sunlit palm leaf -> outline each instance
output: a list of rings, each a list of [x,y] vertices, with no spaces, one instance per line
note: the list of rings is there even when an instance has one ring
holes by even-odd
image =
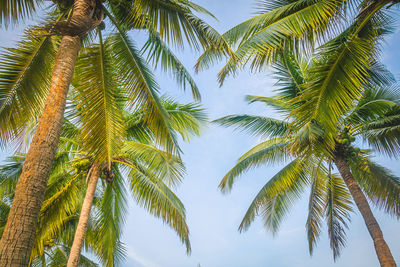
[[[150,145],[134,142],[125,142],[123,148],[121,152],[124,157],[119,157],[115,158],[115,161],[124,164],[128,161],[129,162],[137,162],[142,165],[146,167],[147,171],[153,176],[164,181],[170,185],[176,185],[180,183],[184,173],[185,169],[183,164],[179,157],[172,155],[171,154],[156,148]]]
[[[143,108],[146,112],[146,122],[153,131],[159,143],[163,145],[170,151],[176,150],[176,142],[168,124],[168,115],[162,106],[160,100],[157,95],[158,90],[158,86],[153,76],[138,52],[126,35],[120,31],[120,33],[109,36],[110,47],[113,53],[113,61],[118,77],[120,83],[125,85],[121,89],[127,97],[129,105]]]
[[[188,71],[170,49],[163,41],[158,34],[154,35],[149,34],[149,38],[145,44],[142,49],[148,56],[148,60],[152,62],[155,67],[160,63],[162,71],[170,72],[175,78],[178,84],[185,90],[187,85],[191,87],[193,97],[197,100],[201,100],[199,89]]]
[[[19,43],[17,48],[10,48],[1,56],[0,61],[0,139],[3,144],[19,135],[27,122],[33,118],[39,116],[49,89],[51,77],[52,66],[55,59],[56,49],[54,39],[50,37],[37,37],[31,32],[27,31],[23,40]]]
[[[121,93],[118,89],[118,84],[115,78],[116,74],[112,66],[113,62],[113,54],[111,54],[111,40],[108,40],[103,44],[100,38],[100,44],[86,48],[81,54],[76,66],[75,77],[76,82],[75,87],[74,101],[79,112],[79,118],[82,124],[82,136],[84,140],[85,147],[88,152],[94,154],[99,162],[107,161],[108,166],[110,166],[114,151],[118,150],[118,147],[124,134],[124,127],[122,121],[121,106],[123,105]]]
[[[235,54],[235,58],[231,57],[219,74],[219,80],[221,84],[227,75],[235,73],[237,69],[252,59],[252,66],[256,68],[260,68],[267,63],[271,63],[271,60],[276,59],[282,48],[293,43],[294,40],[303,40],[307,38],[313,39],[314,33],[320,33],[324,31],[335,17],[339,14],[343,7],[344,1],[327,0],[323,1],[309,0],[300,0],[296,1],[274,1],[275,5],[273,10],[269,9],[263,13],[240,24],[231,29],[223,35],[229,44],[238,46]],[[197,64],[207,66],[212,61],[221,57],[220,52],[216,49],[212,47],[199,59],[205,61]]]
[[[259,116],[251,115],[231,115],[229,116],[223,117],[213,121],[214,122],[226,127],[234,126],[237,129],[242,129],[251,133],[251,134],[263,137],[271,137],[280,136],[284,134],[288,126],[287,122],[271,118]]]
[[[237,178],[244,173],[250,169],[259,166],[263,164],[272,163],[276,163],[284,161],[288,158],[288,152],[286,146],[288,141],[284,138],[277,138],[262,142],[251,149],[240,158],[236,164],[224,177],[221,181],[219,185],[222,192],[229,192]]]
[[[369,80],[374,61],[377,56],[379,49],[378,41],[383,31],[383,27],[388,25],[387,17],[381,13],[376,13],[369,16],[359,17],[346,31],[334,39],[319,48],[320,51],[314,66],[310,71],[306,88],[299,97],[298,100],[307,102],[294,111],[299,122],[313,118],[320,122],[324,122],[327,131],[335,131],[338,122],[349,109],[356,99],[361,96],[363,87]]]
[[[266,228],[274,233],[278,231],[280,223],[290,208],[300,196],[307,182],[307,180],[304,163],[298,160],[295,160],[287,165],[268,181],[268,182],[259,192],[252,202],[247,211],[239,227],[240,232],[247,230],[257,214],[260,212],[264,220],[264,224]]]
[[[139,165],[131,163],[130,180],[132,193],[139,205],[143,207],[152,214],[157,217],[162,218],[164,222],[174,229],[180,238],[182,243],[186,245],[187,252],[190,253],[191,249],[189,238],[189,230],[186,221],[185,209],[178,197],[174,194],[162,180],[150,175]]]

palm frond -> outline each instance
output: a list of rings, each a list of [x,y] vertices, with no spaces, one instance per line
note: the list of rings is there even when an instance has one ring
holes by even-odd
[[[110,166],[114,151],[118,149],[122,137],[125,133],[124,125],[122,121],[121,106],[123,106],[122,97],[117,86],[116,73],[112,67],[113,55],[110,51],[112,42],[109,38],[104,44],[100,37],[100,44],[85,48],[81,54],[77,63],[75,74],[75,90],[74,99],[78,113],[79,119],[82,124],[82,134],[86,151],[93,154],[99,162],[107,161],[108,166]]]
[[[153,215],[162,219],[167,224],[176,231],[177,234],[185,245],[188,253],[191,253],[191,247],[189,239],[189,230],[186,221],[185,209],[182,203],[169,187],[160,179],[149,174],[146,169],[135,163],[129,164],[130,170],[130,181],[132,193],[138,204],[143,207]]]
[[[260,212],[264,220],[264,224],[267,229],[272,231],[274,234],[278,231],[280,223],[291,207],[300,196],[304,188],[308,181],[304,167],[305,167],[302,161],[296,159],[288,164],[268,181],[259,192],[252,202],[245,215],[239,227],[239,231],[243,231],[247,230],[257,214]]]
[[[251,67],[261,69],[265,64],[270,63],[276,60],[283,47],[289,47],[293,48],[298,46],[297,42],[306,38],[313,39],[324,31],[330,25],[332,20],[339,14],[343,7],[344,1],[332,1],[298,0],[300,1],[280,2],[282,5],[250,19],[238,25],[231,29],[222,36],[231,44],[238,44],[238,48],[235,52],[236,60],[230,58],[218,75],[218,78],[221,84],[227,76],[236,72],[238,68],[252,59]]]
[[[7,158],[5,163],[0,166],[0,200],[6,200],[11,201],[14,195],[16,185],[18,181],[19,177],[21,173],[25,158],[25,154],[17,154]]]
[[[213,122],[225,127],[233,126],[237,129],[241,129],[250,132],[251,134],[263,137],[274,137],[283,135],[286,131],[289,124],[287,122],[271,118],[261,116],[251,115],[243,114],[245,115],[232,115],[223,117],[213,121]]]
[[[167,150],[171,151],[176,150],[176,142],[172,132],[168,123],[168,115],[163,107],[157,94],[158,90],[158,86],[153,76],[138,52],[126,35],[122,31],[117,34],[114,34],[109,37],[110,49],[111,47],[113,61],[120,84],[124,84],[122,90],[126,96],[130,107],[139,107],[146,110],[146,122],[152,130],[157,138],[157,142],[165,146]]]
[[[385,155],[392,157],[398,157],[400,153],[400,110],[399,106],[396,106],[382,116],[360,124],[358,133],[377,151]]]
[[[1,237],[4,231],[4,230],[7,220],[11,206],[4,202],[5,201],[0,200],[0,237]]]
[[[359,157],[352,157],[348,162],[352,172],[360,186],[371,201],[373,203],[380,209],[396,217],[400,217],[400,178],[394,175],[391,171],[380,165],[372,161],[367,156],[363,156]]]
[[[197,100],[201,99],[200,91],[191,75],[188,71],[184,66],[174,54],[172,50],[163,41],[158,34],[155,35],[149,34],[149,38],[141,50],[148,55],[147,57],[148,61],[152,62],[156,68],[159,63],[162,70],[167,72],[169,71],[175,78],[179,86],[180,86],[185,90],[187,86],[190,86],[192,93],[193,98]]]
[[[201,129],[203,125],[207,120],[207,116],[204,109],[199,104],[195,103],[181,104],[171,98],[164,98],[162,99],[162,103],[169,116],[170,124],[172,129],[180,134],[184,141],[188,141],[192,135],[199,136]]]
[[[330,242],[330,246],[333,252],[333,256],[335,260],[337,259],[340,254],[341,250],[344,246],[346,241],[346,235],[345,231],[348,227],[347,224],[350,220],[349,216],[349,212],[352,210],[351,205],[351,196],[343,180],[339,177],[333,174],[332,173],[329,177],[327,188],[328,186],[328,191],[325,208],[326,216],[327,223]]]
[[[346,116],[346,119],[352,123],[355,127],[360,128],[363,124],[367,124],[371,121],[384,117],[387,117],[388,113],[395,107],[399,105],[400,97],[400,91],[398,87],[394,86],[387,87],[379,86],[378,87],[372,86],[368,86],[364,91],[361,97],[357,102],[356,106],[350,114]]]
[[[283,113],[287,112],[286,113],[292,109],[291,105],[283,100],[277,97],[268,97],[262,96],[246,95],[245,100],[249,103],[254,103],[256,102],[265,104],[265,105],[278,111]]]
[[[117,157],[113,160],[120,163],[125,164],[128,162],[137,162],[143,166],[145,166],[148,171],[153,176],[164,181],[168,184],[174,186],[180,183],[185,172],[185,168],[183,163],[180,158],[167,152],[161,150],[153,146],[136,142],[129,141],[131,142],[125,142],[123,148],[121,152],[122,157]]]
[[[315,247],[320,235],[322,223],[325,216],[324,212],[325,210],[325,206],[327,190],[327,174],[325,169],[320,165],[314,166],[310,172],[312,181],[309,199],[308,208],[308,215],[306,224],[307,236],[309,247],[309,253],[312,255]]]
[[[27,122],[33,118],[39,116],[44,104],[44,100],[47,95],[50,84],[52,68],[56,53],[54,38],[50,37],[36,37],[35,34],[28,30],[16,48],[9,48],[0,58],[0,137],[2,144],[18,136],[23,130]]]
[[[43,1],[44,0],[1,0],[0,5],[0,24],[7,26],[10,22],[15,24],[23,22],[24,19],[32,15]]]
[[[98,193],[101,197],[94,207],[93,224],[93,228],[88,230],[86,245],[91,248],[102,262],[104,266],[118,266],[126,256],[126,251],[125,247],[121,241],[122,229],[125,221],[127,210],[127,193],[123,178],[115,164],[112,169],[113,169],[115,176],[112,183],[103,183]]]
[[[350,109],[356,99],[361,97],[363,86],[368,82],[372,65],[379,52],[379,41],[385,31],[385,27],[390,24],[386,15],[379,12],[366,16],[360,17],[344,32],[336,38],[320,47],[318,58],[311,69],[309,74],[306,88],[298,98],[297,101],[306,102],[293,112],[296,116],[299,122],[309,121],[311,119],[315,119],[320,122],[324,122],[326,131],[333,132],[344,114]]]
[[[288,141],[284,138],[277,138],[262,142],[251,149],[241,157],[235,165],[224,177],[220,182],[219,187],[222,192],[229,192],[237,178],[245,172],[252,168],[259,166],[263,164],[280,162],[286,160],[288,157],[288,155],[286,146]]]

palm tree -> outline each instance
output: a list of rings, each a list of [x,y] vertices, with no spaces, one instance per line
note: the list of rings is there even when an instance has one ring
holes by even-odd
[[[70,135],[78,135],[82,141],[80,146],[72,149],[79,151],[92,151],[83,159],[92,161],[87,174],[89,182],[71,250],[68,266],[77,266],[83,243],[98,179],[104,174],[108,183],[113,181],[114,173],[118,173],[122,165],[132,178],[131,187],[138,202],[148,208],[151,213],[161,218],[175,230],[187,247],[187,251],[190,252],[190,245],[188,237],[188,229],[186,224],[183,206],[166,184],[175,185],[181,180],[183,167],[178,156],[152,148],[157,137],[151,130],[145,119],[146,113],[146,106],[130,116],[117,111],[118,103],[114,103],[115,110],[110,110],[104,118],[100,115],[94,123],[91,119],[87,121],[86,117],[85,107],[79,105],[78,112],[74,117],[83,123],[82,131],[78,132],[74,129]],[[183,139],[189,139],[191,134],[199,134],[200,124],[205,121],[205,116],[202,110],[195,104],[181,105],[169,98],[161,102],[168,115],[172,134],[179,133]],[[91,105],[91,101],[81,100],[77,94],[75,102]],[[126,117],[122,126],[116,118]],[[164,161],[172,161],[171,165],[166,165]],[[107,224],[100,227],[107,229]],[[115,99],[123,99],[121,96]],[[126,138],[121,134],[127,134]],[[146,168],[141,165],[147,164]],[[141,180],[142,176],[147,179]],[[122,130],[126,124],[125,131]]]
[[[85,177],[75,172],[66,172],[67,166],[71,166],[69,154],[61,151],[56,157],[54,167],[50,176],[43,206],[40,215],[35,240],[30,258],[30,266],[64,266],[67,264],[68,256],[70,250],[69,241],[79,217],[79,208],[82,202],[84,191],[80,189],[85,187]],[[25,158],[25,154],[18,154],[8,158],[0,168],[0,236],[2,235],[7,220],[19,175],[22,170],[22,166]],[[83,255],[79,266],[99,266]],[[100,236],[99,232],[95,230],[94,234]]]
[[[375,205],[393,216],[400,217],[400,178],[393,175],[390,171],[374,162],[370,158],[368,150],[358,148],[354,142],[358,138],[368,144],[379,152],[392,156],[398,155],[400,147],[399,136],[400,108],[399,104],[400,94],[399,89],[384,87],[390,84],[391,76],[381,67],[376,67],[368,80],[363,85],[364,89],[362,95],[344,115],[334,120],[336,124],[333,129],[330,121],[324,121],[319,117],[315,117],[313,111],[302,112],[305,105],[310,109],[308,87],[317,74],[316,70],[320,65],[318,57],[308,61],[292,55],[282,56],[275,66],[278,81],[278,95],[274,97],[247,96],[249,103],[260,102],[276,110],[283,120],[261,116],[245,115],[231,115],[215,121],[224,126],[235,126],[267,139],[246,152],[220,182],[220,187],[223,192],[229,192],[238,177],[249,169],[265,164],[273,164],[290,161],[287,165],[270,179],[259,192],[250,205],[239,227],[240,231],[246,230],[257,214],[261,214],[266,228],[275,232],[293,204],[301,195],[306,187],[310,187],[310,193],[306,226],[310,255],[318,239],[323,220],[326,219],[334,260],[338,257],[341,249],[345,244],[345,231],[350,215],[352,197],[363,218],[374,243],[381,266],[397,266],[383,237],[382,232],[371,211],[367,198]],[[334,174],[333,163],[341,175]],[[325,114],[325,118],[335,117]]]
[[[47,189],[37,231],[36,240],[31,257],[32,262],[40,262],[45,254],[54,255],[58,259],[60,252],[67,249],[69,256],[68,264],[78,265],[80,253],[83,243],[107,266],[113,266],[124,257],[124,248],[120,241],[121,228],[127,209],[126,204],[126,182],[124,176],[128,178],[132,194],[138,203],[154,215],[161,218],[175,230],[185,244],[188,252],[190,252],[190,244],[183,205],[170,188],[181,182],[184,166],[179,158],[157,148],[152,143],[154,136],[150,127],[146,124],[143,109],[132,114],[125,114],[124,122],[127,126],[127,137],[119,151],[114,151],[110,170],[105,163],[96,164],[94,155],[84,150],[86,142],[92,141],[90,137],[86,137],[78,128],[66,120],[62,131],[60,146]],[[172,129],[188,140],[192,134],[198,134],[205,116],[198,104],[190,104],[182,105],[171,99],[165,97],[161,103],[169,115]],[[11,163],[1,168],[0,192],[7,203],[11,203],[18,177],[21,172],[24,157],[16,156],[10,159]],[[79,188],[84,188],[88,179],[87,192]],[[5,223],[7,214],[3,213],[3,222]],[[101,183],[97,187],[97,182],[100,177]],[[64,261],[65,256],[57,261]]]
[[[172,68],[181,82],[190,84],[196,93],[193,81],[182,66],[164,45],[160,45],[160,40],[181,46],[185,38],[193,47],[224,46],[229,51],[226,44],[216,31],[192,13],[193,10],[208,13],[205,9],[189,1],[151,0],[128,1],[124,0],[113,1],[83,0],[55,0],[51,14],[44,26],[37,27],[28,31],[24,39],[16,49],[11,49],[1,58],[0,113],[0,135],[3,142],[13,139],[21,133],[29,120],[40,117],[39,123],[29,149],[25,163],[4,233],[0,242],[0,265],[16,264],[21,265],[27,264],[34,239],[36,224],[59,138],[67,95],[71,83],[77,58],[83,41],[94,38],[97,30],[99,44],[96,50],[96,58],[102,67],[106,66],[110,60],[117,61],[116,85],[126,84],[124,94],[133,106],[145,104],[147,108],[147,121],[157,135],[157,142],[163,145],[169,150],[174,150],[174,143],[168,129],[165,112],[160,105],[156,94],[158,87],[143,59],[127,35],[127,30],[136,29],[152,36],[160,36],[149,40],[159,45],[150,46],[152,53],[162,53],[160,61],[165,62],[164,67]],[[2,22],[18,22],[34,12],[40,4],[44,4],[44,0],[6,0],[0,8],[0,18]],[[106,47],[100,36],[105,20],[113,29]],[[114,57],[110,57],[106,48],[113,49]],[[103,84],[103,89],[111,87],[108,82]],[[50,65],[55,65],[52,71]],[[62,36],[61,40],[56,36]]]

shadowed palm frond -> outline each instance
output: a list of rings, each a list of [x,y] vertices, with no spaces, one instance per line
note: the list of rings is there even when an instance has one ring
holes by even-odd
[[[400,217],[400,178],[394,175],[391,171],[380,165],[370,160],[368,157],[362,156],[363,157],[351,158],[348,162],[353,174],[357,180],[360,186],[371,201],[373,203],[380,209],[396,217]]]
[[[327,170],[321,166],[314,166],[310,172],[312,175],[312,180],[310,193],[309,197],[308,208],[308,215],[306,224],[307,236],[309,247],[309,251],[310,255],[312,255],[320,235],[323,220],[325,216],[324,212],[325,210],[325,205],[327,197]]]
[[[15,24],[23,22],[23,20],[31,16],[36,11],[38,7],[44,0],[2,0],[0,3],[0,24],[7,26],[9,23]]]
[[[390,157],[398,157],[400,152],[400,106],[396,106],[382,116],[379,116],[378,118],[362,123],[359,127],[359,133],[362,137],[365,140],[377,151],[381,153]]]
[[[188,141],[192,135],[199,135],[202,127],[207,121],[207,115],[203,108],[201,108],[200,104],[196,103],[181,104],[172,98],[168,97],[162,97],[161,102],[167,113],[169,118],[169,122],[172,130],[180,134],[184,141]],[[127,131],[128,139],[132,141],[138,141],[142,143],[148,144],[155,140],[154,135],[144,120],[146,110],[140,110],[130,115],[126,118],[127,126]]]
[[[101,197],[94,205],[93,228],[88,230],[86,245],[91,248],[102,262],[104,266],[117,266],[126,258],[126,249],[121,240],[122,230],[124,224],[128,209],[127,191],[123,177],[116,166],[113,166],[115,176],[112,183],[107,183],[103,180],[98,192]]]
[[[325,209],[326,215],[326,221],[327,221],[330,244],[333,254],[334,259],[336,260],[340,254],[341,250],[345,245],[346,239],[346,235],[345,231],[348,227],[347,224],[350,220],[350,213],[352,210],[351,206],[352,202],[351,200],[351,196],[343,180],[339,177],[334,174],[328,175],[328,182],[327,186],[328,190]]]

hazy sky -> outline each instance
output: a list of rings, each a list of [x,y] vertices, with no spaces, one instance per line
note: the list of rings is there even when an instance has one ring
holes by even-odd
[[[352,221],[349,228],[347,245],[338,261],[334,263],[325,228],[313,257],[309,257],[305,229],[307,202],[307,191],[283,223],[277,236],[273,236],[264,230],[260,218],[257,218],[248,231],[242,234],[238,233],[237,228],[248,206],[259,190],[281,166],[259,168],[246,174],[238,181],[230,194],[222,195],[216,187],[223,176],[234,164],[238,157],[259,141],[249,135],[213,125],[204,128],[201,138],[194,138],[190,144],[182,144],[187,171],[187,176],[177,191],[186,208],[193,253],[189,257],[185,253],[185,249],[174,232],[160,221],[147,213],[131,201],[123,238],[127,248],[127,258],[124,266],[167,267],[184,267],[201,265],[202,267],[237,266],[271,266],[275,267],[300,266],[316,266],[370,267],[379,265],[374,249],[372,241],[358,212],[352,213]],[[270,77],[270,72],[252,74],[246,69],[235,78],[229,77],[223,87],[219,88],[215,77],[221,66],[217,66],[209,70],[194,76],[202,92],[203,104],[212,120],[233,113],[245,113],[271,115],[262,105],[248,105],[243,101],[244,95],[250,94],[271,96],[274,82]],[[207,20],[221,32],[252,16],[254,0],[200,0],[195,2],[200,4],[216,15],[219,21]],[[400,263],[400,246],[399,221],[375,210],[374,211],[389,245],[396,260]],[[399,59],[400,34],[396,34],[387,39],[383,61],[398,76],[400,68]],[[184,94],[167,75],[162,75],[157,77],[163,91],[183,102],[190,101],[189,93]],[[19,30],[0,31],[0,46],[11,46]],[[198,54],[190,49],[177,53],[188,68],[193,65]],[[378,161],[400,176],[400,165],[396,162],[377,157]],[[0,161],[9,153],[0,151]],[[141,38],[132,33],[132,39]]]

